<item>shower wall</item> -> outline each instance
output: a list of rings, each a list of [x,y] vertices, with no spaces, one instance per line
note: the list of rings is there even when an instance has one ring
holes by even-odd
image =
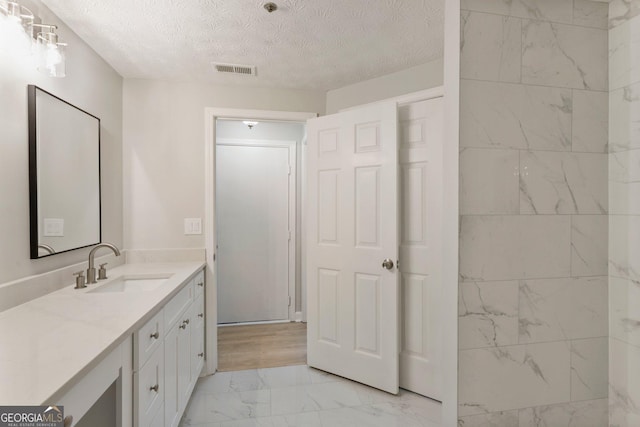
[[[462,0],[461,23],[460,175],[459,425],[466,427],[560,426],[601,427],[607,424],[608,385],[608,305],[607,301],[608,179],[608,104],[607,3],[579,0]]]
[[[610,231],[609,254],[609,337],[609,391],[610,427],[631,427],[640,426],[640,0],[614,0],[610,3],[609,16],[609,100],[610,112],[609,119],[610,129],[609,180]]]

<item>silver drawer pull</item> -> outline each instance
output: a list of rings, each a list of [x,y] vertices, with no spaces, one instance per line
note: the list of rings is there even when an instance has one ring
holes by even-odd
[[[199,318],[203,318],[204,317],[204,313],[201,313],[197,315]]]
[[[150,334],[150,338],[157,339],[159,338],[159,332],[154,332],[156,333]]]
[[[150,391],[155,391],[157,393],[159,389],[159,384],[157,384],[155,385],[151,387],[150,386]]]
[[[202,352],[198,354],[198,357],[203,357],[204,355],[204,353]]]
[[[201,282],[197,284],[197,286],[202,287],[205,285],[203,284],[205,283]]]
[[[190,322],[190,320],[189,319],[185,319],[183,322],[183,323],[188,325]]]
[[[179,325],[179,328],[182,329],[186,329],[186,324],[182,323],[184,324]]]

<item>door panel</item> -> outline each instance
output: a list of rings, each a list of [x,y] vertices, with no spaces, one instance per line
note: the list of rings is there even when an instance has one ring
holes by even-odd
[[[398,393],[399,313],[399,277],[395,267],[387,271],[380,265],[387,257],[395,263],[398,258],[398,176],[397,109],[395,103],[385,103],[308,120],[308,215],[307,264],[308,308],[308,365],[394,393]]]
[[[401,203],[402,214],[400,259],[402,302],[402,345],[400,357],[400,383],[402,387],[440,401],[442,394],[441,361],[442,331],[440,304],[442,293],[441,273],[442,175],[442,155],[443,133],[442,98],[437,98],[400,107],[400,158],[402,198]]]
[[[289,240],[290,222],[289,218],[290,204],[290,149],[286,147],[253,146],[249,145],[227,145],[218,142],[216,149],[217,162],[216,199],[218,239],[218,323],[280,320],[289,319],[290,244]]]

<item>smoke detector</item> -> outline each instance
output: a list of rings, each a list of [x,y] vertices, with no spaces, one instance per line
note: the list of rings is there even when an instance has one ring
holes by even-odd
[[[257,67],[249,65],[235,64],[218,63],[214,63],[213,65],[216,72],[221,73],[228,73],[244,75],[253,76],[257,76]]]

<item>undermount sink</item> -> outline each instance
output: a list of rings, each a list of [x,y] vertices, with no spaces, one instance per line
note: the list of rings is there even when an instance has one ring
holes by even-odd
[[[162,285],[172,275],[125,275],[114,279],[107,283],[103,284],[92,290],[88,291],[88,293],[102,293],[125,292],[140,292],[153,291]]]

